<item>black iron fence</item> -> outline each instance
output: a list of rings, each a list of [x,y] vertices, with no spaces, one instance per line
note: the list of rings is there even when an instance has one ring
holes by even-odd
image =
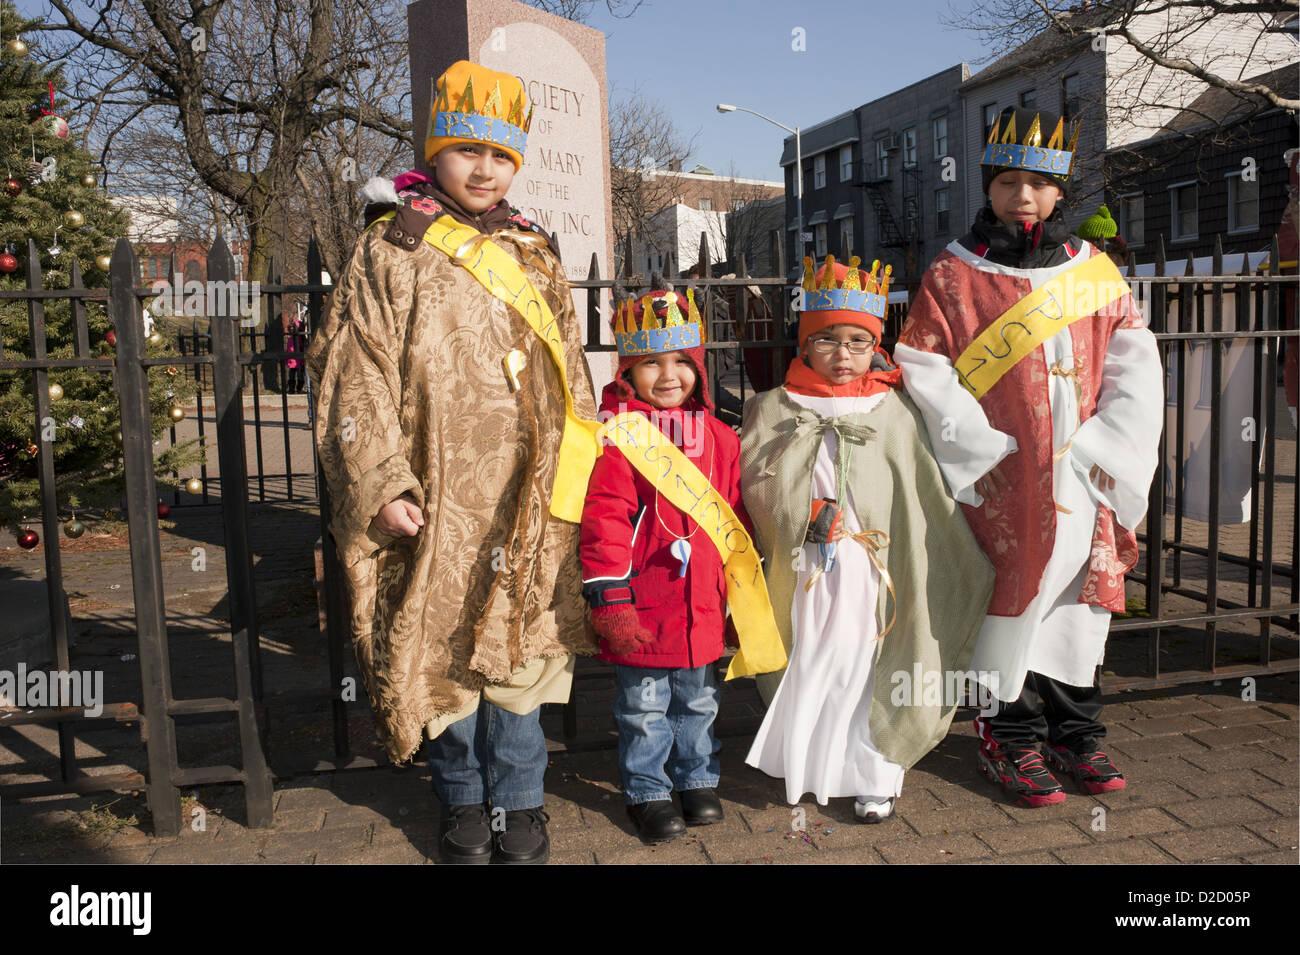
[[[37,425],[49,412],[48,372],[77,366],[114,374],[120,402],[140,687],[139,699],[108,702],[99,718],[140,724],[148,771],[117,776],[86,776],[74,757],[74,729],[85,713],[69,707],[6,714],[5,726],[39,722],[59,726],[60,778],[6,789],[6,795],[147,787],[156,831],[175,834],[181,824],[179,788],[202,783],[235,782],[244,785],[249,825],[269,824],[272,772],[267,748],[275,730],[269,723],[249,535],[250,496],[270,501],[282,485],[286,498],[317,499],[322,514],[329,512],[327,495],[314,466],[290,449],[292,428],[310,424],[310,398],[291,416],[285,362],[303,353],[284,351],[278,331],[240,329],[239,316],[222,307],[207,316],[208,329],[176,333],[178,355],[152,359],[145,354],[141,305],[154,293],[139,286],[135,254],[123,240],[113,255],[109,291],[83,289],[75,266],[70,290],[44,290],[35,247],[28,247],[28,291],[0,293],[27,302],[32,345],[30,357],[0,355],[0,375],[31,376]],[[1213,277],[1167,277],[1161,260],[1153,277],[1133,281],[1150,314],[1175,396],[1183,396],[1198,349],[1206,378],[1204,410],[1175,399],[1152,489],[1131,615],[1113,620],[1112,661],[1118,647],[1141,646],[1143,665],[1105,678],[1109,688],[1147,687],[1215,677],[1254,675],[1297,670],[1297,528],[1296,441],[1278,433],[1287,423],[1276,389],[1280,344],[1295,345],[1295,314],[1283,315],[1281,291],[1297,279],[1278,276],[1276,248],[1269,274],[1222,275],[1218,259]],[[194,502],[220,502],[224,538],[230,645],[236,671],[233,692],[178,697],[173,689],[146,378],[157,365],[179,366],[196,381],[199,436],[213,444],[216,457],[197,470],[203,489]],[[696,280],[709,322],[709,372],[720,409],[734,411],[749,393],[778,385],[793,352],[789,287],[780,262],[777,277],[748,276],[742,260],[731,277],[714,277],[707,266]],[[364,705],[341,697],[349,641],[340,571],[324,517],[320,518],[327,654],[319,688],[301,694],[327,716],[334,752],[305,760],[315,770],[375,764],[351,754],[349,722],[363,718]],[[71,668],[52,455],[43,446],[38,453],[53,658],[60,672]],[[177,718],[224,714],[237,724],[240,765],[181,766],[177,757]],[[273,269],[261,287],[262,314],[278,324],[283,296],[298,296],[306,302],[305,339],[319,326],[327,293],[315,249],[310,250],[306,285],[284,285]],[[614,281],[601,277],[594,256],[587,280],[576,282],[592,356],[610,352],[605,304]],[[74,358],[52,359],[45,354],[44,302],[54,297],[72,299],[77,342]],[[1205,411],[1207,436],[1195,451],[1205,461],[1207,508],[1202,520],[1189,517],[1187,436],[1198,412]],[[1253,423],[1232,446],[1224,442],[1228,387],[1239,366],[1252,370],[1246,400]],[[114,323],[118,350],[113,358],[91,357],[85,329],[85,302],[104,301]],[[1246,495],[1238,524],[1223,526],[1223,464],[1246,459]],[[233,280],[233,259],[219,238],[208,256],[208,281]],[[906,307],[891,307],[885,344],[897,335]],[[284,471],[267,471],[263,452],[283,448]],[[263,398],[278,392],[280,413],[262,416]],[[899,278],[896,289],[915,284]]]

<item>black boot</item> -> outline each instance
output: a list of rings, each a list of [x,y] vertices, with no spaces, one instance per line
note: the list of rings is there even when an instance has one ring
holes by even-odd
[[[439,832],[439,845],[440,861],[444,864],[487,864],[492,860],[493,838],[485,807],[481,804],[442,805]]]
[[[684,833],[686,829],[686,824],[672,801],[670,799],[653,801],[627,806],[627,812],[637,826],[638,834],[643,841],[651,843],[668,841]]]
[[[691,826],[707,825],[723,821],[724,816],[723,808],[713,788],[696,788],[680,791],[682,813],[686,825]]]
[[[499,864],[546,864],[549,859],[549,838],[546,826],[550,816],[540,807],[530,809],[505,812],[505,829],[495,834],[496,844],[494,861]]]

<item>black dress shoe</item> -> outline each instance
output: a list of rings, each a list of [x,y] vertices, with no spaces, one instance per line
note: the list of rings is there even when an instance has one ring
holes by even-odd
[[[491,862],[493,849],[493,836],[485,807],[481,804],[444,805],[441,811],[439,831],[439,849],[440,861],[444,864],[487,864]]]
[[[684,820],[687,826],[699,826],[713,824],[722,821],[724,817],[723,808],[713,788],[697,788],[681,791],[680,795]]]
[[[495,834],[496,846],[494,861],[499,864],[543,865],[549,861],[549,838],[546,826],[550,816],[540,807],[530,809],[505,812],[505,829]]]
[[[653,801],[627,806],[627,812],[637,826],[638,833],[641,839],[651,843],[668,841],[684,833],[686,829],[686,824],[671,799]]]

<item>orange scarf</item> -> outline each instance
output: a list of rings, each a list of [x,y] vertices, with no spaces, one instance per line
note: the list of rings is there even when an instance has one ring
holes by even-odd
[[[877,349],[876,353],[884,355],[892,368],[885,370],[871,370],[859,378],[839,385],[834,385],[815,371],[804,362],[802,355],[796,355],[789,366],[784,385],[789,392],[816,397],[865,397],[900,387],[902,379],[901,370],[883,350]]]

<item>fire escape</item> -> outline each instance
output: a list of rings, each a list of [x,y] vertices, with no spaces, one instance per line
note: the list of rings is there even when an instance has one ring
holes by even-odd
[[[877,227],[877,242],[880,248],[894,248],[906,250],[910,265],[916,262],[921,242],[922,217],[920,172],[917,164],[900,168],[897,141],[893,139],[888,147],[889,163],[884,175],[880,177],[876,157],[865,157],[862,161],[862,175],[857,184],[864,189],[873,211]],[[901,211],[895,211],[894,177],[900,179],[902,206]]]

